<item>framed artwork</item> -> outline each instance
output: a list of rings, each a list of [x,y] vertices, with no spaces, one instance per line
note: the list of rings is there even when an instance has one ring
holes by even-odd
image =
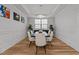
[[[7,8],[5,12],[5,17],[9,19],[10,19],[10,10]]]
[[[20,21],[20,15],[14,12],[13,13],[13,19],[17,21]]]
[[[5,6],[0,4],[0,16],[10,19],[10,10],[6,7]]]
[[[21,22],[24,23],[25,21],[24,17],[22,15],[21,17]]]
[[[0,3],[0,16],[5,17],[5,12],[6,8],[2,5]]]

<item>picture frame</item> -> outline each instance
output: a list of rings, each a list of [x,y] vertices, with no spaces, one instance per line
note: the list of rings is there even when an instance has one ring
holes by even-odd
[[[20,21],[20,15],[15,12],[13,12],[13,19],[17,21]]]
[[[25,20],[23,16],[21,16],[21,22],[24,23],[25,23]]]

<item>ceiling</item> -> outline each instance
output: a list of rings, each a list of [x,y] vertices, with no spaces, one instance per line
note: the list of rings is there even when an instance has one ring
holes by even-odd
[[[13,5],[17,7],[15,8],[17,8],[22,12],[29,17],[36,17],[38,15],[43,15],[47,17],[53,17],[64,9],[67,5],[68,4],[15,4]]]
[[[56,10],[59,6],[59,4],[22,4],[21,6],[25,9],[30,16],[43,15],[47,16],[51,16]]]

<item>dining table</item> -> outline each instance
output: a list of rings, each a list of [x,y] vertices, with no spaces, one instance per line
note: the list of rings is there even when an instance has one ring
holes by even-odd
[[[49,33],[43,32],[45,35],[45,37],[49,37],[51,36],[47,34]],[[31,34],[32,35],[30,36],[35,38],[35,33]]]

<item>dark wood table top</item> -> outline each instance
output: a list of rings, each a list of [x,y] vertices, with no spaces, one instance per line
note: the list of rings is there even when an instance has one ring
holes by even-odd
[[[31,34],[31,37],[35,37],[34,33],[32,36]],[[50,35],[46,35],[45,37],[50,37]]]

